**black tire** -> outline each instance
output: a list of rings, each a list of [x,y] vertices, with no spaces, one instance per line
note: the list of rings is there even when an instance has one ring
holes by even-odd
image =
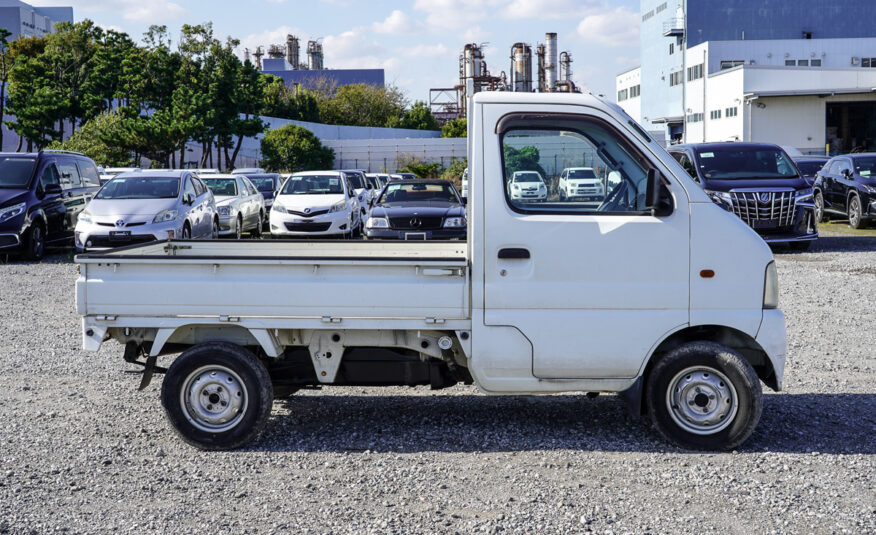
[[[264,214],[260,212],[258,221],[255,227],[251,232],[251,237],[258,239],[261,239],[262,235],[262,222],[264,218]]]
[[[182,234],[181,239],[183,240],[187,240],[191,239],[191,228],[188,222],[187,221],[184,225]]]
[[[249,351],[235,344],[219,342],[209,342],[192,347],[184,352],[172,363],[165,376],[161,390],[161,401],[168,419],[177,433],[186,443],[203,450],[222,450],[238,448],[256,439],[264,428],[270,414],[273,400],[273,389],[269,374],[263,363]],[[231,421],[211,421],[200,416],[205,414],[217,418],[226,417]],[[191,399],[204,400],[206,407],[197,402],[192,403]]]
[[[238,215],[236,221],[236,225],[234,239],[237,240],[242,240],[243,224],[242,216]]]
[[[865,226],[862,216],[860,200],[857,195],[851,195],[848,201],[848,215],[850,228],[859,229]]]
[[[815,209],[814,216],[817,223],[826,222],[829,218],[826,213],[824,207],[824,200],[821,191],[816,191],[814,195],[814,201]]]
[[[666,439],[683,447],[701,450],[731,450],[745,441],[757,426],[762,412],[763,404],[761,385],[752,366],[736,351],[714,342],[691,342],[669,352],[656,363],[646,380],[645,397],[652,422]],[[688,404],[673,405],[673,395]],[[701,408],[704,414],[698,414]]]
[[[565,201],[566,199],[566,195],[564,190],[562,189],[560,189],[559,194],[559,200],[561,201]]]
[[[211,240],[215,240],[219,239],[219,224],[218,220],[214,218],[212,223]]]
[[[22,237],[22,253],[25,259],[33,261],[39,261],[43,259],[45,252],[45,227],[39,222],[32,225]]]

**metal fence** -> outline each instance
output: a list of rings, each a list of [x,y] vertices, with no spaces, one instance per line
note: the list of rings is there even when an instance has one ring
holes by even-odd
[[[465,158],[467,154],[466,138],[434,138],[432,139],[378,139],[356,140],[323,140],[323,144],[335,150],[335,167],[339,169],[362,169],[368,172],[396,172],[408,161],[415,159],[427,163],[438,163],[443,167],[447,167],[455,160]]]

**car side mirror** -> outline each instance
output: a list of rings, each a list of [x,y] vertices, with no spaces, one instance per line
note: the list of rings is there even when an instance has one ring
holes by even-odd
[[[373,186],[369,183],[370,184],[366,184],[366,189],[371,190],[373,189]]]
[[[59,184],[48,184],[44,186],[44,191],[46,195],[62,194],[62,189]]]
[[[849,169],[843,169],[841,174],[847,178],[850,178],[851,176],[851,170]]]
[[[665,217],[672,214],[673,210],[673,205],[671,196],[668,187],[665,185],[656,168],[649,168],[647,175],[647,182],[645,200],[646,198],[646,209],[650,209],[653,217]]]
[[[467,198],[465,197],[460,197],[461,203],[463,206],[467,205]]]
[[[195,199],[193,194],[189,193],[184,194],[183,202],[186,204],[191,205],[193,204]]]

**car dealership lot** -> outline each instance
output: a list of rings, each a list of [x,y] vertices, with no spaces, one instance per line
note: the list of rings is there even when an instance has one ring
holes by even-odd
[[[735,454],[702,454],[673,448],[648,429],[648,419],[631,419],[616,396],[485,397],[471,387],[459,386],[436,393],[424,388],[326,388],[320,391],[307,390],[275,402],[273,416],[262,439],[247,449],[209,454],[188,447],[175,437],[157,404],[161,378],[138,393],[136,369],[122,361],[120,345],[109,343],[96,355],[82,352],[73,298],[76,267],[61,253],[38,265],[17,261],[0,265],[0,305],[3,311],[3,342],[0,346],[0,533],[100,533],[132,530],[144,533],[278,533],[309,530],[314,533],[531,532],[550,533],[607,532],[866,533],[876,531],[876,334],[870,296],[876,280],[876,239],[827,232],[806,255],[777,250],[782,308],[787,316],[789,351],[785,393],[766,393],[763,419],[750,440]]]

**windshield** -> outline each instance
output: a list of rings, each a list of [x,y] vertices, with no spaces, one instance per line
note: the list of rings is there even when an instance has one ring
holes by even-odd
[[[397,183],[389,184],[378,200],[376,204],[407,203],[444,202],[455,203],[460,202],[450,184],[426,184],[415,182],[402,184]]]
[[[236,179],[232,178],[202,178],[202,181],[208,186],[215,196],[237,196],[238,193]]]
[[[179,177],[160,177],[138,176],[136,177],[116,177],[104,186],[94,198],[99,199],[143,199],[176,198],[179,192]]]
[[[758,146],[740,146],[731,144],[727,146],[716,146],[705,148],[696,148],[695,152],[700,172],[705,179],[735,179],[798,178],[797,171],[786,154],[781,149]]]
[[[286,182],[282,190],[281,194],[288,195],[305,195],[309,194],[314,195],[341,194],[345,193],[340,176],[320,175],[307,175],[305,176],[292,176]]]
[[[379,181],[377,177],[369,177],[365,176],[367,181],[372,187],[376,189],[380,187],[380,185]]]
[[[589,179],[596,178],[595,172],[591,169],[576,169],[569,171],[569,178],[574,179]]]
[[[246,175],[257,189],[258,191],[263,192],[269,192],[273,191],[276,187],[275,177],[270,176]]]
[[[802,175],[807,176],[813,176],[824,167],[825,162],[819,161],[797,161],[796,163],[799,170]]]
[[[361,175],[357,173],[345,173],[345,174],[351,185],[354,189],[361,189],[365,188],[365,184],[363,180]]]
[[[538,173],[534,172],[530,172],[526,173],[515,173],[513,182],[542,182],[541,178]]]
[[[36,158],[9,157],[0,157],[0,187],[5,188],[26,188],[30,182],[36,162]]]
[[[858,157],[854,158],[854,162],[856,173],[863,177],[876,178],[876,157]]]

